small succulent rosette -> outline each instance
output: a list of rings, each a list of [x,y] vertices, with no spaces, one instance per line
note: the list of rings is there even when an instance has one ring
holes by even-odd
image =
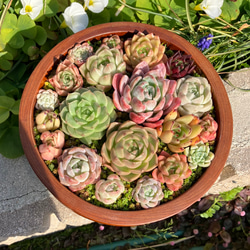
[[[121,50],[123,49],[123,41],[121,41],[120,37],[117,35],[112,35],[111,37],[107,37],[102,40],[102,45],[105,45],[109,47],[110,49],[115,48]]]
[[[60,106],[59,105],[59,103],[58,94],[54,91],[50,89],[46,90],[44,89],[40,89],[37,95],[37,99],[36,103],[35,108],[39,110],[43,110],[54,111],[56,107]]]
[[[120,179],[118,175],[114,174],[112,174],[108,176],[107,180],[104,180],[102,179],[97,182],[95,186],[95,193],[96,199],[105,204],[108,205],[115,203],[117,200],[125,190],[124,184],[123,183]]]
[[[165,79],[166,71],[164,63],[160,63],[150,71],[148,62],[142,61],[135,68],[130,79],[127,75],[119,74],[115,74],[112,84],[114,89],[113,96],[113,102],[117,109],[121,111],[128,112],[131,120],[138,124],[142,124],[145,126],[155,128],[161,125],[163,122],[162,116],[167,114],[177,109],[181,102],[179,98],[172,97],[176,87],[176,81]]]
[[[188,157],[189,166],[193,169],[195,169],[199,166],[200,167],[209,167],[211,164],[211,162],[214,158],[214,153],[211,152],[210,149],[209,145],[205,144],[202,141],[198,143],[197,144],[187,148],[184,150],[184,154]]]
[[[93,140],[100,140],[105,134],[106,130],[111,122],[113,122],[116,118],[116,114],[112,100],[101,91],[93,87],[87,88],[82,88],[78,90],[73,93],[70,93],[60,106],[60,115],[62,122],[62,131],[71,136],[75,138],[79,138],[81,142],[87,145],[91,144]]]
[[[199,136],[202,142],[203,141],[204,143],[209,142],[215,140],[217,134],[218,124],[211,115],[212,114],[206,114],[201,120],[200,124],[203,128]]]
[[[158,168],[154,169],[152,173],[152,175],[154,179],[159,181],[162,183],[166,183],[167,187],[172,191],[176,191],[180,189],[181,188],[183,184],[183,180],[189,177],[192,173],[192,171],[189,166],[187,162],[187,157],[184,155],[179,154],[175,154],[171,155],[164,151],[162,151],[158,158]]]
[[[63,146],[64,146],[65,141],[65,137],[63,132],[59,130],[57,130],[53,132],[46,131],[41,134],[40,138],[42,142],[43,143],[39,145],[39,151],[41,155],[41,157],[45,160],[53,160],[53,159],[58,157],[61,155]]]
[[[151,171],[157,166],[158,160],[157,162],[158,139],[156,130],[152,129],[153,128],[142,127],[131,121],[126,121],[121,124],[116,122],[112,123],[107,131],[106,136],[106,141],[102,147],[101,154],[103,158],[103,165],[107,167],[112,171],[119,175],[121,179],[126,181],[131,182],[139,178],[142,173]]]
[[[90,56],[84,64],[79,68],[81,73],[86,80],[88,84],[92,85],[101,90],[106,92],[111,89],[112,85],[112,78],[115,73],[125,73],[126,68],[126,64],[123,59],[123,55],[122,51],[116,48],[111,49],[105,45],[101,45],[98,49],[94,55]]]
[[[38,132],[42,133],[42,132],[54,130],[58,129],[60,126],[60,120],[56,113],[54,112],[49,111],[45,110],[47,111],[43,111],[38,114],[35,119],[36,123],[36,125]]]
[[[94,150],[82,145],[83,146],[65,149],[62,154],[58,159],[58,169],[59,179],[62,184],[69,187],[70,190],[74,192],[81,190],[89,184],[94,184],[100,179],[102,159]]]
[[[160,139],[165,143],[166,143],[169,150],[175,153],[179,153],[183,152],[185,148],[191,145],[193,145],[199,142],[200,140],[199,135],[201,132],[203,128],[199,123],[200,122],[199,118],[193,115],[186,115],[179,117],[178,118],[178,113],[177,111],[173,111],[166,116],[163,123],[160,134]]]
[[[86,62],[87,58],[93,55],[93,47],[87,42],[80,44],[79,43],[74,46],[73,48],[68,51],[67,59],[78,66],[79,67]]]
[[[187,55],[182,53],[179,51],[177,51],[174,55],[167,59],[165,63],[166,69],[166,75],[172,79],[179,79],[188,75],[192,74],[196,66],[194,63],[194,61],[191,56],[192,55]]]
[[[133,190],[132,195],[136,202],[140,203],[141,207],[146,209],[154,207],[160,204],[160,201],[163,199],[164,195],[161,187],[161,183],[158,181],[154,179],[147,176],[144,176],[144,177],[138,180],[136,186]]]
[[[49,81],[56,91],[60,96],[66,96],[70,93],[75,91],[83,86],[83,79],[81,75],[80,74],[78,67],[68,59],[65,59],[64,61],[59,64],[54,75],[50,78],[49,77]]]
[[[192,114],[196,116],[200,117],[205,114],[204,113],[209,111],[211,110],[213,105],[212,98],[211,87],[208,81],[205,77],[186,76],[177,80],[177,86],[175,91],[174,96],[180,98],[181,100],[181,104],[178,109],[178,111],[181,115],[185,115]]]
[[[157,65],[162,59],[164,55],[165,50],[165,46],[161,44],[161,42],[159,36],[156,36],[152,33],[146,35],[140,31],[131,38],[127,39],[124,43],[125,54],[124,55],[124,59],[127,65],[127,70],[129,71],[133,71],[133,70],[136,66],[138,64],[142,61],[143,61],[147,62],[150,68],[151,68]]]

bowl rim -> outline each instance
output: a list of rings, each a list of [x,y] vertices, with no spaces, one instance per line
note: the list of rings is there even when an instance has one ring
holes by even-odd
[[[183,38],[168,30],[158,27],[146,24],[130,22],[115,22],[93,26],[70,36],[58,44],[44,56],[30,76],[23,92],[20,105],[19,120],[19,128],[21,140],[25,154],[33,170],[41,181],[54,196],[63,204],[78,214],[84,217],[99,223],[117,226],[136,226],[151,223],[165,219],[176,214],[190,206],[201,198],[205,194],[218,178],[225,165],[231,146],[233,131],[233,121],[230,103],[225,89],[221,79],[211,64],[199,50]],[[216,115],[216,120],[219,125],[216,142],[215,156],[210,166],[202,175],[194,185],[185,192],[173,200],[153,208],[143,210],[129,211],[112,210],[105,208],[96,206],[83,200],[61,184],[44,163],[36,146],[33,131],[34,119],[33,115],[36,98],[35,97],[42,85],[48,72],[56,61],[77,43],[81,43],[88,40],[97,39],[113,34],[124,35],[128,33],[137,33],[138,31],[152,33],[160,37],[161,41],[165,43],[172,49],[177,49],[191,55],[195,62],[202,71],[210,83]]]

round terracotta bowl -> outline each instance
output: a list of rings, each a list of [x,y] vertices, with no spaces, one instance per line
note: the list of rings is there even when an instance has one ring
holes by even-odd
[[[200,51],[184,39],[177,35],[165,29],[145,24],[126,22],[117,22],[98,25],[79,32],[67,38],[52,49],[40,62],[30,77],[24,90],[21,101],[19,118],[20,132],[21,139],[24,151],[32,168],[41,181],[56,198],[66,206],[78,214],[91,220],[101,223],[116,226],[133,226],[151,223],[168,218],[178,213],[193,204],[205,194],[218,178],[224,166],[229,153],[232,139],[232,132],[233,126],[231,109],[229,100],[221,79],[210,63]],[[146,33],[153,33],[159,36],[164,44],[167,44],[168,48],[183,51],[187,54],[191,55],[198,67],[200,68],[211,85],[212,92],[216,115],[216,120],[219,125],[216,141],[215,156],[210,166],[192,187],[184,193],[173,200],[154,208],[135,211],[121,211],[102,208],[91,204],[83,200],[61,184],[44,163],[37,148],[33,134],[34,118],[34,108],[36,101],[36,96],[43,83],[48,72],[61,55],[65,55],[69,48],[73,47],[75,43],[79,43],[94,39],[99,39],[114,34],[121,36],[136,33],[139,31]]]

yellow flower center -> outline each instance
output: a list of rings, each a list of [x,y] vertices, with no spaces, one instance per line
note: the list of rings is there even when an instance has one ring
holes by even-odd
[[[93,5],[94,4],[93,0],[90,0],[89,2],[89,6]]]
[[[30,5],[26,5],[25,8],[25,12],[29,12],[27,13],[32,12],[32,7]]]

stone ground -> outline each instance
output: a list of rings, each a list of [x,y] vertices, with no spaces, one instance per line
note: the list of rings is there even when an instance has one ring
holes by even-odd
[[[91,221],[76,214],[56,200],[53,196],[40,181],[35,174],[29,164],[25,156],[13,160],[7,159],[0,155],[0,230],[0,246],[5,245],[9,245],[15,242],[34,236],[43,235],[65,229],[68,226],[79,226],[91,223]],[[241,91],[233,88],[226,83],[224,83],[226,89],[231,103],[234,123],[233,138],[231,150],[226,164],[219,179],[211,188],[208,193],[214,194],[226,191],[238,186],[243,186],[250,185],[250,169],[249,165],[250,159],[250,125],[250,93]],[[229,81],[238,87],[246,89],[250,89],[250,69],[246,69],[229,74]]]

